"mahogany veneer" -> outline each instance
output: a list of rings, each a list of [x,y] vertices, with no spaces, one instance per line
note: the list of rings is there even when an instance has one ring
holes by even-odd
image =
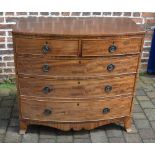
[[[131,132],[131,121],[134,95],[135,91],[137,78],[144,35],[144,30],[135,24],[131,19],[125,18],[33,18],[23,18],[18,21],[13,30],[14,53],[18,92],[20,116],[20,133],[25,134],[28,125],[33,124],[45,125],[66,131],[71,129],[78,130],[85,129],[89,130],[106,124],[123,122],[126,130]]]

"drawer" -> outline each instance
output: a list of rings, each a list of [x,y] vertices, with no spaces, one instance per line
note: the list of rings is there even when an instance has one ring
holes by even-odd
[[[128,38],[116,39],[111,38],[111,39],[93,40],[83,40],[82,43],[82,55],[85,56],[106,56],[117,55],[130,54],[139,53],[141,48],[141,38]]]
[[[55,56],[77,56],[78,54],[78,40],[58,40],[40,39],[32,39],[20,38],[16,38],[16,52],[19,54],[27,54],[42,55]]]
[[[87,77],[96,76],[108,76],[112,75],[130,73],[135,72],[137,71],[138,61],[139,55],[131,55],[133,56],[113,57],[106,58],[86,59],[74,59],[53,60],[49,58],[44,59],[43,56],[37,57],[19,57],[17,59],[17,65],[18,73],[20,74],[24,74],[38,76],[36,75],[43,76],[54,76],[56,77],[61,76],[65,77],[67,76],[76,77],[83,76]]]
[[[114,77],[102,79],[97,79],[77,80],[59,80],[43,78],[29,78],[21,77],[19,78],[20,94],[23,95],[30,96],[56,98],[91,98],[102,97],[100,98],[106,97],[124,94],[128,94],[133,92],[135,77],[135,75],[129,75],[131,76],[126,76]]]
[[[44,121],[68,122],[79,122],[103,120],[107,119],[111,119],[119,117],[127,116],[130,114],[130,110],[132,101],[132,97],[125,97],[121,96],[120,98],[116,97],[117,98],[109,98],[102,100],[68,100],[70,101],[66,100],[61,101],[57,100],[53,100],[47,99],[43,100],[36,98],[27,98],[21,97],[21,108],[22,118],[26,119]]]

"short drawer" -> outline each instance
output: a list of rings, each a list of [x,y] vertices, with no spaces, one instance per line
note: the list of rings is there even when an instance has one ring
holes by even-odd
[[[26,119],[43,121],[70,122],[76,122],[95,121],[100,120],[111,119],[119,117],[127,116],[130,114],[130,110],[132,101],[132,97],[125,97],[121,96],[120,98],[116,97],[117,98],[109,98],[102,100],[65,100],[61,101],[57,100],[53,100],[47,99],[43,100],[36,98],[27,98],[21,97],[21,108],[22,118]]]
[[[49,76],[54,77],[52,76],[59,77],[57,76],[62,77],[60,76],[67,77],[81,77],[85,76],[89,77],[100,76],[112,76],[118,74],[123,74],[137,72],[138,61],[139,55],[131,55],[133,56],[113,57],[106,58],[86,59],[57,59],[59,60],[48,58],[44,58],[43,56],[37,57],[17,57],[17,69],[19,74],[24,74],[38,76]]]
[[[117,55],[130,54],[139,53],[141,48],[141,44],[142,38],[124,38],[116,39],[110,38],[112,39],[93,40],[83,40],[82,43],[82,55],[85,56],[106,56]]]
[[[37,39],[31,38],[33,39],[20,38],[16,38],[16,52],[19,54],[27,54],[40,55],[45,54],[43,55],[56,56],[77,56],[78,54],[79,47],[78,46],[78,40],[57,40],[41,39]]]
[[[53,79],[41,78],[35,77],[37,78],[32,78],[20,77],[19,79],[20,93],[21,95],[30,96],[56,98],[94,98],[98,97],[102,98],[111,96],[115,96],[117,95],[133,93],[134,83],[135,79],[135,75],[128,75],[130,76],[111,77],[113,78],[97,79],[77,80],[57,80]]]

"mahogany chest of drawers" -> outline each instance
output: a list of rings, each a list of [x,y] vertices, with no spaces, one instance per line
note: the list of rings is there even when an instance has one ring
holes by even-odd
[[[126,130],[131,132],[131,120],[136,80],[138,76],[138,71],[144,35],[144,31],[134,23],[131,19],[125,18],[32,18],[19,19],[13,30],[14,53],[16,74],[19,101],[20,121],[20,133],[25,134],[28,125],[33,124],[45,125],[63,130],[77,130],[84,129],[89,130],[106,124],[118,122],[123,122]]]

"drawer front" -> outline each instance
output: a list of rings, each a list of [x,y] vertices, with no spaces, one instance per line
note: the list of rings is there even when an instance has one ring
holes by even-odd
[[[62,98],[86,98],[105,97],[114,96],[116,95],[132,93],[134,86],[135,75],[131,75],[129,76],[115,77],[102,79],[98,79],[78,80],[54,80],[50,79],[32,78],[19,78],[20,92],[21,95],[34,96],[41,97]]]
[[[69,76],[73,77],[84,76],[102,76],[106,75],[108,76],[117,74],[121,74],[135,72],[137,71],[138,61],[139,55],[133,55],[131,56],[119,57],[111,58],[113,57],[107,58],[87,59],[72,60],[68,59],[62,60],[52,60],[49,58],[44,59],[43,57],[37,57],[33,58],[29,57],[18,57],[17,60],[17,65],[18,73],[21,74],[35,75],[35,76],[39,75],[48,76],[64,76],[62,77]]]
[[[123,97],[123,96],[120,98],[116,97],[116,98],[100,100],[85,100],[81,101],[75,100],[68,101],[68,100],[59,101],[53,100],[48,99],[44,100],[28,98],[21,98],[21,107],[22,117],[26,119],[36,120],[43,121],[72,122],[91,121],[109,119],[111,119],[119,117],[128,116],[130,113],[130,109],[132,101],[132,97]]]
[[[30,39],[20,38],[16,38],[16,52],[19,54],[27,54],[40,55],[45,54],[43,55],[56,56],[77,56],[78,52],[78,40],[55,40],[37,39]]]
[[[85,56],[107,56],[116,55],[131,54],[140,52],[141,44],[141,38],[132,38],[116,39],[110,38],[112,39],[95,40],[83,40],[82,43],[82,55]]]

